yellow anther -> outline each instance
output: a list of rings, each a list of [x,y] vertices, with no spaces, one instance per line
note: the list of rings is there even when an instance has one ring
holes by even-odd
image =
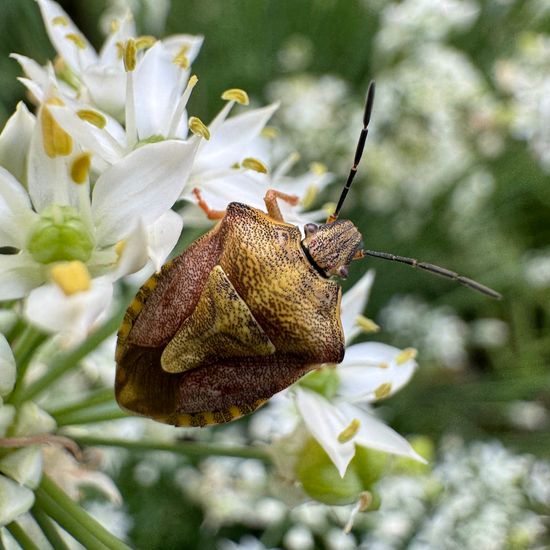
[[[189,119],[188,125],[193,134],[198,135],[208,140],[210,139],[210,132],[207,126],[197,117],[192,116]]]
[[[185,69],[189,68],[190,64],[189,59],[187,55],[189,51],[190,47],[188,44],[183,44],[179,51],[177,53],[172,60],[174,64],[185,70]]]
[[[301,201],[302,206],[306,209],[310,208],[313,204],[318,194],[317,186],[311,184],[307,189]]]
[[[187,87],[192,88],[194,88],[196,84],[197,84],[199,79],[198,78],[196,75],[192,75],[189,79],[187,86]]]
[[[77,34],[73,33],[70,33],[65,35],[65,39],[66,38],[75,44],[78,48],[82,50],[86,48],[86,44],[83,38]]]
[[[223,92],[221,97],[223,100],[234,101],[242,105],[249,105],[249,98],[247,93],[241,89],[235,88],[233,89],[229,89]]]
[[[91,164],[91,153],[85,152],[76,157],[72,163],[70,171],[71,177],[74,183],[79,184],[84,184],[87,180]]]
[[[401,365],[417,357],[417,350],[413,348],[406,348],[399,353],[396,358],[395,361],[397,365]]]
[[[232,170],[233,169],[237,169],[241,168],[241,167],[240,163],[236,162],[231,165]]]
[[[359,512],[363,512],[367,510],[371,505],[373,501],[373,496],[371,492],[366,491],[362,493],[361,493],[358,504],[358,510]]]
[[[337,439],[339,443],[345,443],[349,441],[356,435],[360,428],[361,423],[359,419],[354,418],[348,426],[338,435]]]
[[[156,38],[152,36],[148,35],[142,35],[144,36],[137,37],[135,40],[136,50],[146,49],[151,47],[155,44],[156,40]]]
[[[116,19],[112,19],[110,23],[110,32],[113,34],[117,32],[120,28],[120,21]]]
[[[107,121],[105,117],[100,113],[96,111],[87,109],[82,109],[77,112],[77,116],[81,119],[97,127],[98,128],[103,129],[106,125]]]
[[[390,364],[386,362],[382,362],[377,365],[377,367],[382,369],[386,369],[390,368]]]
[[[392,388],[392,384],[388,382],[380,385],[374,392],[376,399],[381,399],[387,397],[391,392]]]
[[[333,214],[336,208],[336,203],[334,202],[327,202],[322,206],[322,210],[328,215],[329,215]]]
[[[278,129],[272,126],[265,126],[260,133],[261,136],[267,139],[272,139],[276,138],[279,134],[279,133]]]
[[[258,159],[251,157],[243,159],[241,165],[245,168],[250,169],[259,173],[268,173],[268,168],[263,162]]]
[[[40,111],[40,115],[42,130],[43,145],[44,150],[48,157],[53,158],[60,156],[66,156],[70,154],[72,150],[72,139],[69,134],[62,129],[54,118],[47,106],[43,105]],[[48,103],[58,104],[51,100]]]
[[[116,46],[117,54],[118,58],[121,59],[123,58],[125,50],[125,46],[123,42],[119,41],[114,45]]]
[[[381,329],[375,322],[368,318],[362,315],[358,315],[355,321],[356,325],[365,333],[373,333],[377,332]]]
[[[127,243],[126,239],[122,239],[115,244],[114,250],[117,256],[117,258],[120,258],[125,248]]]
[[[310,171],[314,174],[318,176],[326,174],[328,170],[326,166],[322,163],[318,162],[312,162],[309,167]]]
[[[58,97],[52,96],[46,100],[46,103],[50,105],[63,106],[64,106],[64,103],[62,99]]]
[[[72,261],[60,263],[54,266],[51,271],[51,278],[61,289],[65,295],[69,296],[79,292],[89,290],[91,286],[91,278],[85,264],[80,261]]]
[[[136,44],[134,39],[130,38],[125,42],[123,49],[123,58],[125,70],[128,72],[134,71],[136,66],[137,61]]]
[[[52,19],[52,24],[56,26],[68,26],[69,23],[67,19],[63,16],[57,16]]]

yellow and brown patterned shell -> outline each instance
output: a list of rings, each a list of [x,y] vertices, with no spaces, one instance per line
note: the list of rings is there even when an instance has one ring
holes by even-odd
[[[221,222],[145,283],[128,309],[118,335],[116,393],[119,404],[129,411],[175,425],[203,425],[227,422],[253,411],[275,393],[287,387],[309,371],[323,363],[338,363],[343,359],[344,341],[340,318],[341,291],[338,284],[320,276],[307,259],[301,248],[301,235],[297,227],[273,219],[263,212],[239,203],[230,203]]]

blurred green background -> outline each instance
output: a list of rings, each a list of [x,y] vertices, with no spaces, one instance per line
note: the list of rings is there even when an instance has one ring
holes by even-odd
[[[372,126],[363,163],[344,213],[361,228],[368,248],[419,258],[460,272],[499,290],[505,298],[497,302],[449,282],[398,265],[369,260],[352,266],[348,287],[369,267],[376,267],[376,278],[366,314],[383,328],[373,339],[418,348],[420,368],[410,386],[382,406],[387,419],[400,433],[426,435],[436,443],[451,433],[469,441],[498,440],[515,452],[550,458],[550,175],[550,9],[545,1],[497,0],[415,2],[308,0],[173,0],[163,15],[164,2],[132,2],[140,32],[204,34],[206,40],[192,70],[201,78],[189,110],[207,122],[223,106],[219,95],[229,87],[245,88],[257,104],[280,99],[282,108],[273,122],[284,138],[283,151],[299,150],[302,168],[312,161],[321,161],[343,182],[353,155],[364,94],[370,78],[378,83]],[[25,92],[16,79],[21,70],[7,55],[15,51],[43,62],[54,57],[34,0],[0,0],[0,121],[4,122]],[[98,48],[103,39],[99,22],[107,10],[119,8],[122,2],[59,2]],[[135,541],[148,540],[152,506],[143,506],[143,494],[125,491],[130,512],[136,512]],[[182,503],[185,519],[166,523],[165,530],[181,541],[183,526],[201,523],[201,510]],[[162,478],[146,499],[167,507],[170,480]],[[189,547],[214,547],[215,534],[196,540],[189,534]],[[337,200],[340,183],[335,183],[316,203]],[[178,542],[158,544],[154,536],[144,548],[178,548]],[[126,473],[120,473],[123,488],[133,483]]]

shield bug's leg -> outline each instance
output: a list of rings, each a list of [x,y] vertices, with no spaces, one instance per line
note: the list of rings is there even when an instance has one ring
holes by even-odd
[[[211,209],[203,198],[201,193],[198,188],[194,188],[192,193],[196,196],[198,206],[202,209],[210,220],[218,220],[223,218],[225,214],[225,210],[217,210]]]
[[[277,199],[283,200],[291,205],[295,206],[299,202],[299,197],[295,195],[290,195],[273,189],[269,189],[264,197],[264,202],[265,202],[267,211],[270,217],[278,221],[284,221],[283,217],[278,204]]]

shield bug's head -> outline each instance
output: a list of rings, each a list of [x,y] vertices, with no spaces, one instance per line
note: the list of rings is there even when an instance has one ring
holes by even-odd
[[[337,220],[337,221],[320,225],[309,223],[304,226],[305,237],[302,242],[302,246],[313,266],[326,277],[337,276],[345,279],[348,274],[348,266],[357,254],[363,248],[362,235],[350,220]]]

